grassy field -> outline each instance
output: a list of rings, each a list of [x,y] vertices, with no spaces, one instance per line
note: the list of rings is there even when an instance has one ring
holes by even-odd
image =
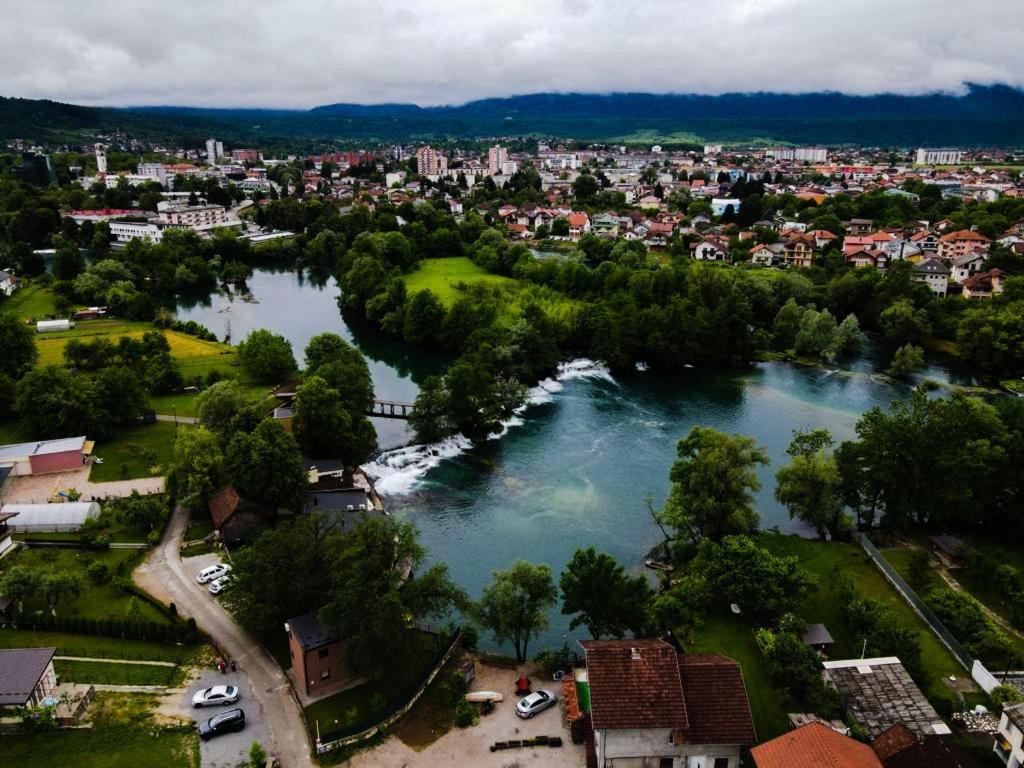
[[[193,663],[202,659],[206,652],[205,646],[172,645],[143,641],[59,632],[16,629],[0,629],[0,648],[55,647],[58,655],[116,659],[167,661],[179,664]]]
[[[55,315],[55,297],[50,289],[41,287],[33,283],[29,283],[18,290],[9,298],[0,303],[0,311],[14,314],[24,320],[43,319]]]
[[[487,272],[464,256],[423,260],[417,269],[404,277],[409,295],[427,288],[435,293],[446,307],[450,307],[461,295],[459,284],[476,285],[485,285],[501,292],[501,317],[498,322],[509,322],[521,313],[521,307],[529,301],[538,305],[552,318],[565,318],[578,304],[551,289]]]
[[[40,768],[136,768],[149,765],[165,768],[199,768],[198,736],[192,726],[160,726],[155,723],[152,712],[156,705],[156,698],[150,695],[99,693],[90,707],[91,729],[44,732],[31,735],[4,734],[2,751],[4,765]]]
[[[151,408],[158,414],[185,416],[193,417],[198,416],[198,399],[199,393],[178,393],[174,394],[150,396]],[[239,378],[242,390],[254,398],[264,401],[263,405],[268,412],[281,401],[267,396],[270,389],[264,384],[247,383],[242,379],[248,379],[248,373],[244,367],[232,363],[232,369],[231,374]]]
[[[176,425],[172,422],[157,422],[150,424],[140,424],[123,429],[115,439],[100,442],[95,446],[94,455],[104,460],[102,464],[93,464],[89,478],[91,482],[103,482],[165,475],[173,456],[173,445],[177,429],[192,429],[189,425]]]
[[[160,665],[64,660],[59,659],[54,661],[54,667],[62,682],[87,683],[109,685],[141,685],[174,686],[181,677],[178,668]]]
[[[101,551],[91,551],[75,548],[52,548],[36,547],[23,549],[3,559],[3,570],[19,563],[40,571],[52,570],[69,572],[81,577],[81,594],[74,600],[63,602],[57,607],[58,616],[67,617],[106,618],[125,619],[133,615],[139,620],[170,624],[170,620],[165,614],[149,603],[122,592],[111,583],[95,584],[85,575],[87,566],[96,562],[105,563],[112,574],[118,564],[134,555],[136,550],[126,549],[113,549]],[[25,601],[24,609],[27,614],[48,611],[43,597],[34,597]]]

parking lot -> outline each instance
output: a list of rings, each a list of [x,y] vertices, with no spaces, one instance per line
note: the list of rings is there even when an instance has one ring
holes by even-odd
[[[271,743],[269,729],[263,716],[262,708],[251,690],[247,677],[240,672],[222,674],[215,670],[205,670],[198,679],[192,681],[184,695],[180,698],[178,713],[191,719],[197,723],[213,717],[216,713],[235,706],[242,709],[246,716],[246,726],[242,731],[218,736],[208,741],[200,741],[201,765],[205,768],[233,768],[248,759],[249,748],[254,741],[259,741],[269,752]],[[238,704],[195,709],[192,705],[192,697],[199,690],[216,685],[235,685],[241,690]]]

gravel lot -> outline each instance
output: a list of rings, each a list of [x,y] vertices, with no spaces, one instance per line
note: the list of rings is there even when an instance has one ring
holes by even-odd
[[[218,712],[229,707],[194,708],[190,702],[195,691],[218,684],[237,685],[242,693],[237,705],[246,713],[246,726],[241,732],[226,734],[200,743],[202,768],[233,768],[247,759],[250,746],[255,741],[259,741],[268,752],[271,744],[270,733],[263,716],[262,708],[252,692],[246,677],[241,672],[222,674],[214,670],[205,670],[198,679],[192,680],[186,692],[179,700],[179,713],[197,722],[208,719]]]

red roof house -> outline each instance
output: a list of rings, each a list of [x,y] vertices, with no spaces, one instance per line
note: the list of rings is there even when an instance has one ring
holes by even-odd
[[[839,733],[819,722],[812,722],[751,749],[751,755],[757,768],[883,768],[883,764],[870,746]]]

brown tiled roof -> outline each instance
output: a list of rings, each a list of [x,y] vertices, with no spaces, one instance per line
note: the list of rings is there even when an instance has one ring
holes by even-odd
[[[209,506],[212,519],[215,528],[219,530],[235,511],[241,498],[235,489],[229,485],[222,489],[210,502]]]
[[[903,723],[897,723],[883,732],[870,743],[879,757],[884,760],[917,743],[917,738]]]
[[[951,743],[945,736],[931,735],[884,760],[886,768],[954,768],[984,768],[988,763],[983,763],[978,757],[959,746]]]
[[[689,725],[675,649],[663,640],[634,640],[580,641],[586,655],[593,726],[594,730],[666,728],[685,730]]]
[[[757,768],[882,768],[882,763],[869,746],[839,733],[817,722],[805,725],[751,749],[751,755]]]
[[[757,741],[741,668],[737,662],[720,654],[685,654],[678,657],[684,699],[686,703],[689,726],[683,734],[683,740],[688,743],[701,744],[753,744]]]

